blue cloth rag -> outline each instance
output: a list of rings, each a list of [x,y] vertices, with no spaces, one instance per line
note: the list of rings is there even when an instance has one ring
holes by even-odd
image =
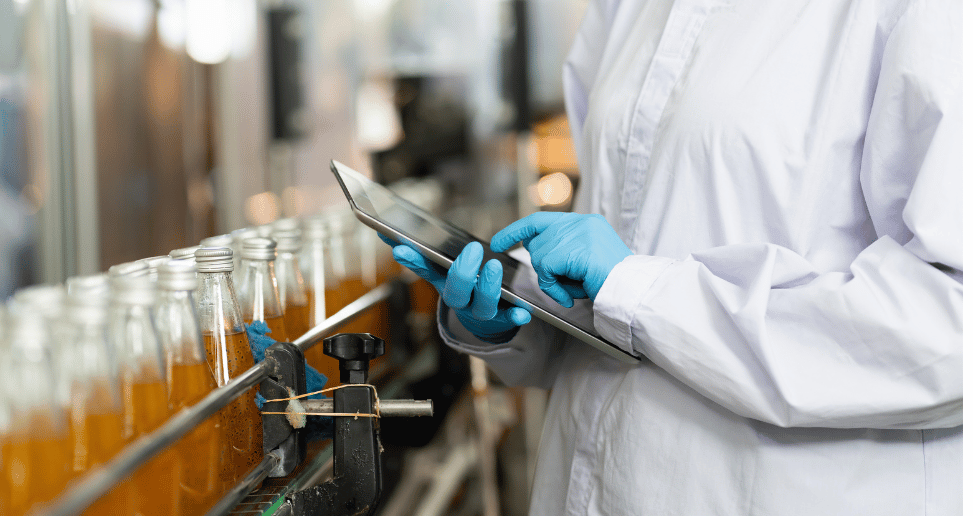
[[[271,331],[264,321],[255,321],[246,327],[251,350],[256,364],[265,358],[266,349],[277,342],[267,335]],[[332,417],[315,416],[307,418],[306,428],[308,441],[330,439],[334,437],[334,423]],[[314,392],[324,389],[327,382],[327,377],[312,367],[305,363],[306,392]],[[258,408],[262,409],[266,399],[258,392],[255,399]],[[324,394],[315,394],[307,397],[307,399],[325,399]]]

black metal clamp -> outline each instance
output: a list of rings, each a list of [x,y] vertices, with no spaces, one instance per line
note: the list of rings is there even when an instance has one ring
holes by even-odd
[[[263,447],[265,455],[277,450],[281,460],[268,476],[273,477],[283,477],[288,475],[304,460],[306,453],[306,437],[304,433],[296,430],[286,418],[287,401],[267,401],[264,405],[263,412],[275,412],[279,414],[264,414],[262,418],[263,432]],[[306,394],[305,360],[303,353],[296,345],[286,342],[278,342],[265,349],[265,355],[273,365],[268,377],[261,381],[260,394],[267,400],[275,400]]]
[[[370,515],[374,513],[381,493],[381,462],[378,435],[378,418],[370,416],[375,413],[376,396],[373,387],[364,385],[367,380],[369,361],[384,354],[385,348],[383,339],[367,334],[339,334],[324,340],[324,353],[339,360],[340,380],[350,385],[334,391],[334,412],[348,414],[363,414],[365,417],[335,416],[334,461],[334,477],[331,481],[296,493],[293,500],[297,514],[343,514]]]

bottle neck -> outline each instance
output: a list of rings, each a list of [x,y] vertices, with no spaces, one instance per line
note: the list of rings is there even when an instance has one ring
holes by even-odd
[[[109,335],[113,345],[120,358],[120,373],[128,382],[147,383],[164,381],[164,359],[158,330],[155,323],[154,307],[149,305],[121,303],[113,305],[109,321]]]
[[[275,272],[277,277],[280,301],[283,303],[285,311],[292,306],[299,306],[307,304],[307,295],[305,281],[299,266],[297,257],[294,253],[288,252],[283,252],[278,255],[275,265]]]
[[[160,294],[160,299],[156,311],[156,317],[163,348],[165,352],[167,367],[174,365],[189,365],[203,363],[207,360],[202,341],[202,332],[196,311],[195,292],[182,290],[162,290]]]
[[[231,276],[233,272],[198,273],[197,277],[199,284],[196,293],[196,306],[201,330],[204,335],[240,333],[244,331],[244,321],[234,284]]]
[[[244,321],[248,323],[256,320],[263,321],[282,317],[283,313],[274,262],[266,260],[254,260],[243,258],[241,265],[244,270],[239,290],[239,295]]]

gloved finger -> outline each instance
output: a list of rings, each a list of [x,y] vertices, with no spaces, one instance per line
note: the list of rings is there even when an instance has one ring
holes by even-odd
[[[530,322],[531,317],[528,311],[519,307],[513,307],[506,309],[500,310],[495,317],[496,320],[505,324],[520,326],[522,326]]]
[[[497,232],[491,240],[491,249],[495,252],[504,252],[518,242],[531,238],[539,234],[545,229],[559,219],[567,214],[563,213],[547,212],[538,212],[518,220]]]
[[[480,272],[473,295],[471,311],[474,318],[485,321],[492,319],[497,315],[497,309],[500,298],[500,291],[503,273],[501,264],[495,259],[491,259],[485,264]]]
[[[534,254],[538,250],[546,246],[551,242],[562,245],[570,245],[568,239],[564,237],[562,231],[557,231],[549,226],[545,230],[532,237],[527,238],[523,240],[523,245],[530,254]]]
[[[573,298],[558,281],[558,276],[565,276],[567,265],[563,254],[547,252],[551,246],[539,250],[531,255],[532,265],[538,277],[538,285],[541,290],[561,305],[568,308],[573,307]]]
[[[477,277],[483,257],[483,247],[477,242],[470,242],[463,250],[448,270],[444,289],[442,293],[443,302],[451,308],[458,309],[464,308],[470,304],[472,292],[476,284]]]
[[[446,279],[444,275],[435,269],[432,263],[430,262],[418,252],[404,245],[397,245],[393,250],[393,257],[398,263],[411,270],[421,278],[432,284],[441,293],[443,289]]]
[[[377,233],[380,239],[387,244],[393,248],[399,245],[401,245],[397,242],[396,242],[389,237],[381,233]]]
[[[584,299],[589,297],[587,293],[584,289],[582,283],[569,283],[575,280],[567,280],[567,282],[562,279],[558,282],[570,296],[575,299]]]

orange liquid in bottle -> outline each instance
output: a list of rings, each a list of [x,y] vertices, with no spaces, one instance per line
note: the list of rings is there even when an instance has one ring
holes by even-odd
[[[180,461],[180,481],[179,514],[190,515],[204,514],[222,495],[221,475],[221,453],[224,439],[220,422],[220,415],[216,414],[192,430],[173,446]],[[215,388],[215,380],[207,363],[196,364],[172,364],[169,372],[170,388],[170,399],[176,408],[191,406],[199,401]]]
[[[132,478],[135,485],[135,501],[136,515],[166,515],[173,514],[177,505],[179,463],[172,447],[166,449],[135,472]],[[153,431],[163,424],[170,415],[166,386],[163,381],[150,381],[138,380],[148,375],[138,375],[135,382],[127,382],[123,390],[126,409],[126,416],[131,415],[134,432],[133,437],[139,437]]]
[[[124,447],[124,422],[122,412],[115,406],[110,385],[98,381],[92,387],[91,397],[83,406],[74,408],[71,426],[71,430],[74,453],[73,467],[75,476],[82,475],[91,469],[107,462]],[[89,515],[130,513],[132,509],[132,484],[128,481],[123,481],[108,493],[89,506],[83,513]]]
[[[5,508],[10,506],[10,489],[5,475],[6,471],[4,468],[4,452],[8,438],[7,434],[5,433],[0,434],[0,506]]]
[[[310,304],[290,306],[285,307],[284,316],[285,326],[288,332],[286,341],[293,342],[299,337],[305,334],[310,329]]]
[[[68,482],[73,446],[67,429],[55,429],[48,414],[40,413],[32,413],[25,418],[21,418],[12,422],[11,429],[0,453],[3,458],[2,482],[8,485],[9,493],[9,502],[5,514],[19,515],[25,513],[36,504],[50,501],[58,495]]]
[[[241,479],[263,459],[262,419],[254,401],[258,388],[255,386],[244,394],[238,397],[219,413],[226,445],[224,449],[227,454],[226,469],[220,476],[231,486]],[[218,343],[212,334],[204,333],[204,344],[211,363],[218,363],[217,371],[225,370],[227,374],[217,380],[220,385],[244,372],[254,365],[248,339],[244,331],[216,336],[223,341]],[[221,349],[227,351],[222,354]]]

